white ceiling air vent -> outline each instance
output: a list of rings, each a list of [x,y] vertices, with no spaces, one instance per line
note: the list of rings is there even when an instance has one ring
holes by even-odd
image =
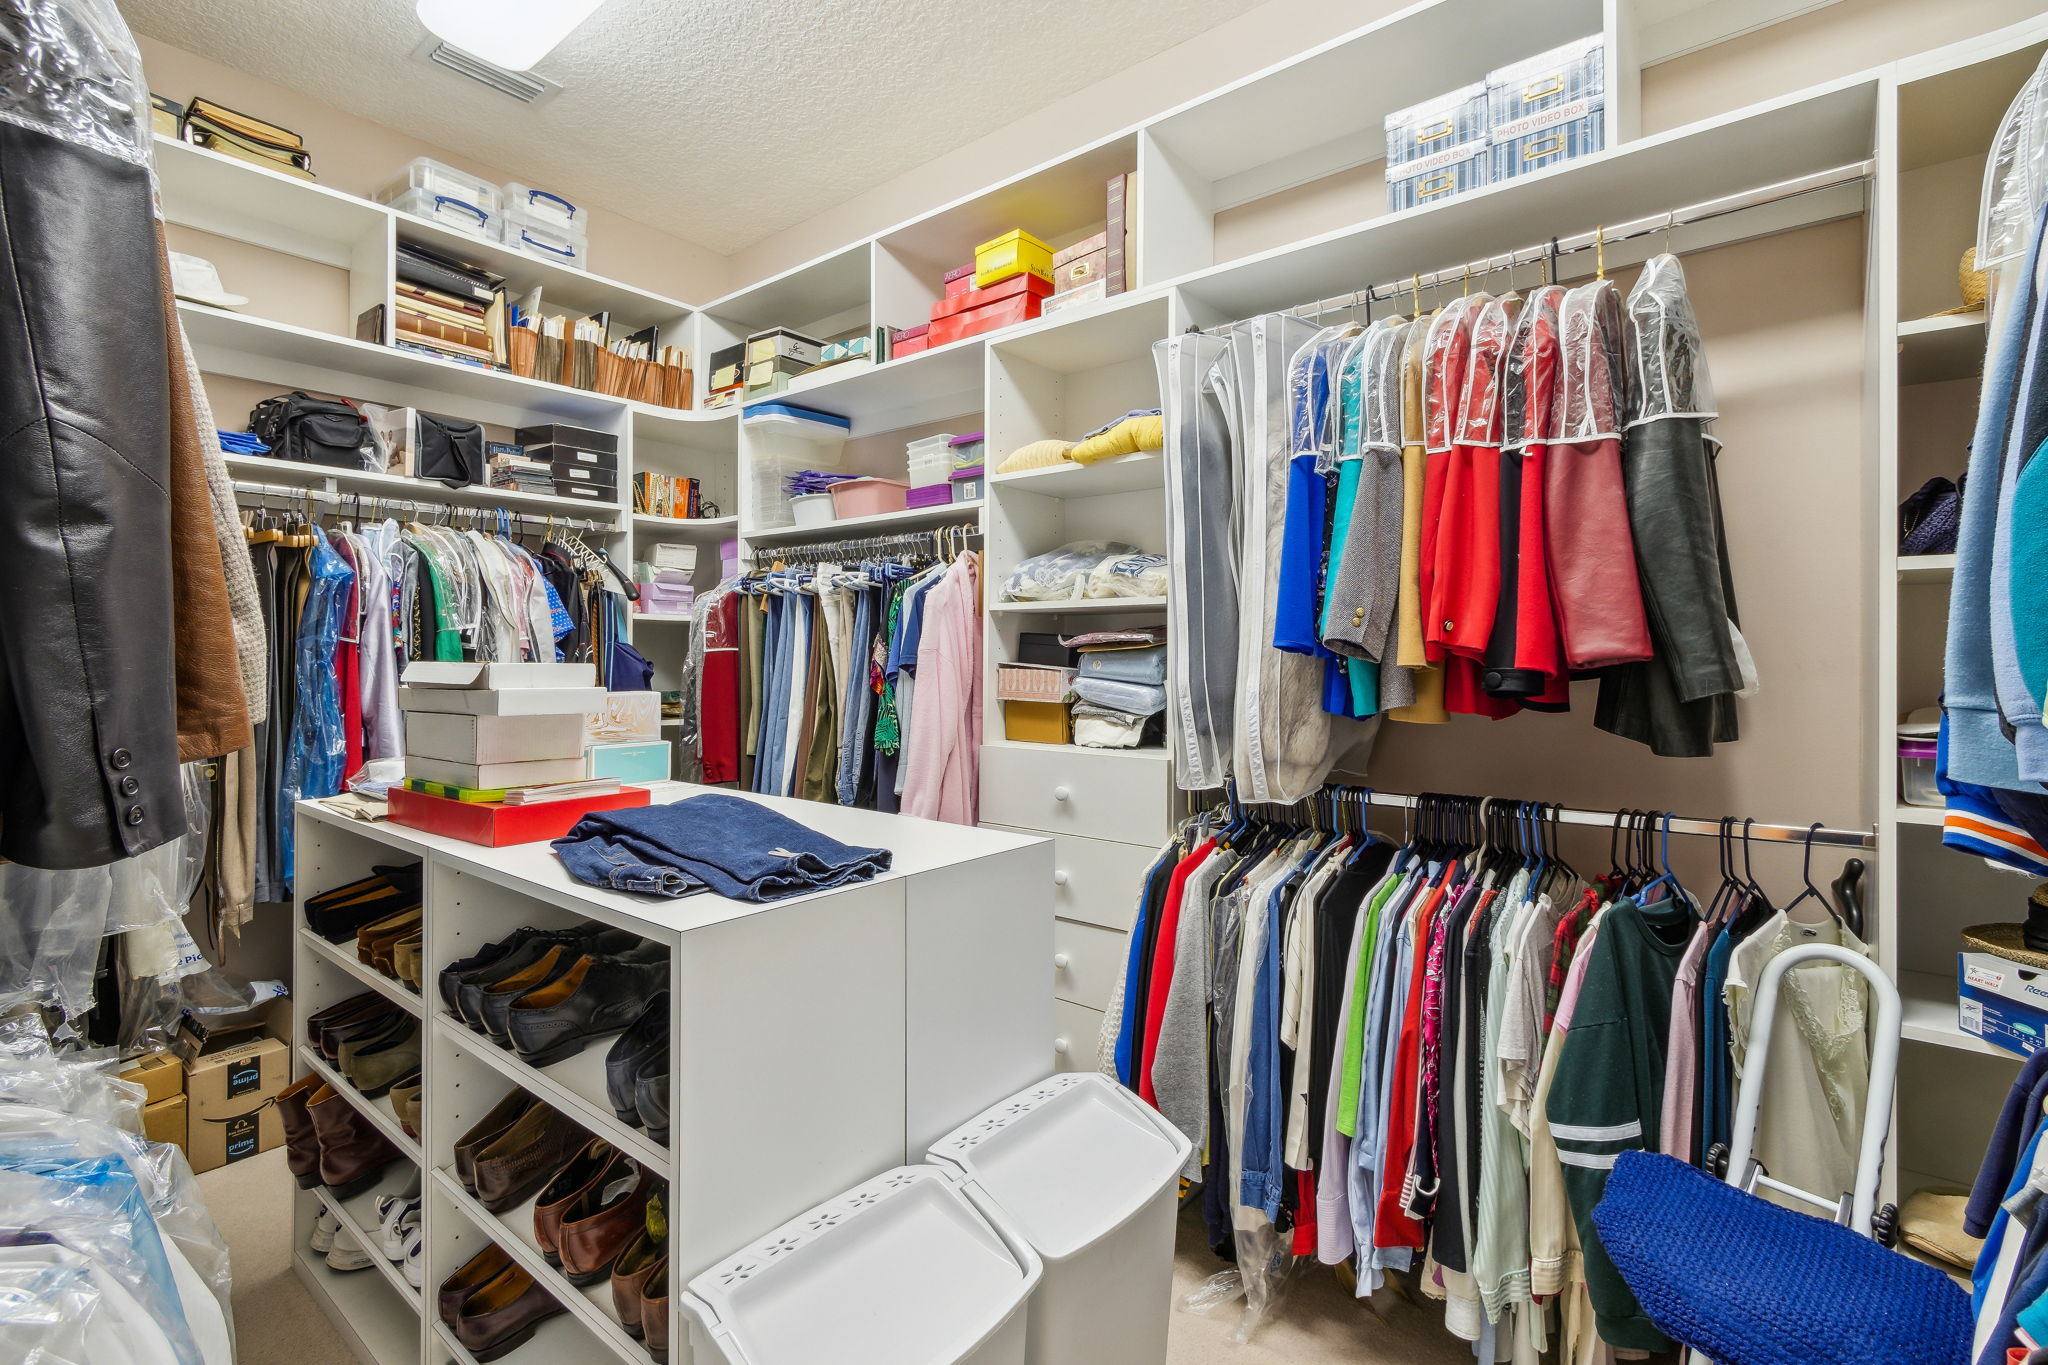
[[[559,84],[530,71],[522,72],[505,69],[430,35],[415,51],[414,55],[448,69],[526,104],[538,105],[552,98],[561,88]]]

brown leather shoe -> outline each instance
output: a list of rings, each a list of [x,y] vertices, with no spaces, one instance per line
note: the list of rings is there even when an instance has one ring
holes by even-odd
[[[324,1083],[309,1096],[306,1107],[320,1145],[319,1179],[339,1199],[345,1200],[368,1189],[389,1162],[402,1158],[402,1153],[344,1097]]]
[[[420,1137],[421,1099],[423,1084],[420,1072],[416,1072],[393,1083],[388,1093],[393,1110],[406,1134],[416,1140]]]
[[[652,1282],[651,1278],[665,1256],[666,1221],[661,1194],[656,1194],[649,1200],[642,1228],[626,1246],[614,1263],[611,1275],[611,1292],[615,1313],[627,1333],[636,1339],[642,1338],[641,1303]]]
[[[381,1007],[327,1026],[321,1032],[320,1053],[330,1064],[338,1066],[341,1048],[348,1043],[390,1032],[399,1021],[407,1018],[404,1012],[380,996]]]
[[[404,1015],[404,1025],[387,1033],[343,1047],[340,1062],[345,1074],[367,1099],[381,1097],[398,1079],[419,1072],[422,1062],[423,1029],[417,1020]]]
[[[372,966],[385,976],[396,976],[391,967],[391,946],[399,939],[420,928],[422,923],[421,906],[414,905],[366,925],[358,931],[356,942],[359,961]]]
[[[535,1236],[549,1265],[560,1265],[558,1249],[560,1227],[566,1213],[591,1186],[614,1178],[630,1169],[624,1157],[609,1142],[602,1139],[591,1139],[571,1160],[553,1175],[537,1197],[534,1209]]]
[[[655,1365],[669,1365],[669,1259],[663,1254],[649,1271],[640,1307],[639,1317],[645,1342]]]
[[[497,1360],[530,1340],[540,1322],[565,1311],[564,1307],[536,1283],[531,1275],[515,1263],[470,1295],[463,1303],[453,1328],[458,1341],[480,1365]]]
[[[477,1196],[489,1212],[497,1214],[529,1198],[589,1140],[575,1124],[546,1105],[537,1102],[501,1135],[475,1155]]]
[[[463,1265],[441,1284],[437,1292],[437,1311],[442,1321],[452,1329],[456,1324],[462,1305],[473,1293],[512,1265],[509,1255],[495,1244],[491,1245]]]
[[[629,1162],[632,1175],[629,1184],[625,1170],[588,1189],[563,1217],[558,1244],[562,1271],[580,1289],[608,1277],[615,1261],[635,1235],[643,1231],[649,1198],[662,1189],[662,1181],[644,1168]]]
[[[579,947],[557,944],[551,946],[533,963],[483,987],[479,1001],[479,1012],[483,1021],[483,1033],[502,1046],[509,1045],[509,1018],[513,1002],[530,991],[552,981],[572,968],[582,955]]]
[[[304,1042],[325,1055],[323,1043],[325,1029],[373,1014],[380,1013],[390,1005],[380,993],[372,991],[354,996],[327,1007],[310,1016],[307,1021]]]
[[[475,1170],[477,1153],[494,1142],[537,1102],[520,1090],[515,1089],[502,1098],[487,1114],[458,1139],[453,1149],[455,1170],[459,1183],[473,1196],[476,1192],[476,1177]]]
[[[285,1136],[288,1167],[301,1188],[312,1188],[320,1184],[319,1165],[319,1142],[307,1109],[307,1100],[323,1083],[317,1074],[310,1074],[287,1086],[277,1094],[276,1102]]]
[[[423,975],[422,961],[423,951],[423,932],[418,929],[394,942],[392,954],[394,971],[399,981],[415,994],[422,993]]]

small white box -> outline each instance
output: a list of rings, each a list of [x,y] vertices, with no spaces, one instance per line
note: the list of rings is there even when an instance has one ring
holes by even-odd
[[[583,780],[585,764],[581,751],[575,757],[502,763],[472,764],[429,759],[408,755],[405,760],[405,776],[472,790],[486,791]]]
[[[446,713],[495,716],[574,715],[580,717],[605,705],[607,691],[600,687],[561,687],[515,688],[500,691],[407,685],[400,688],[400,708],[409,715],[424,713]]]
[[[558,689],[590,686],[597,682],[595,665],[591,663],[560,663],[416,661],[407,665],[401,676],[400,682],[410,687],[491,690],[534,688]]]
[[[498,716],[422,712],[407,721],[406,756],[469,764],[491,764],[567,758],[582,753],[586,717],[573,714]]]
[[[697,563],[698,546],[687,543],[658,543],[652,547],[652,564],[657,569],[676,569],[688,573],[693,573]]]

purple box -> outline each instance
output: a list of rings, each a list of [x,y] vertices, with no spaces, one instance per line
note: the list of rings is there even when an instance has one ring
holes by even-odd
[[[905,508],[915,508],[947,505],[953,500],[949,482],[919,487],[913,487],[907,490],[905,497]]]

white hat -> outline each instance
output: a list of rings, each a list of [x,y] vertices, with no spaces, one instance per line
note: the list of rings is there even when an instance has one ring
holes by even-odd
[[[226,293],[216,266],[206,259],[177,252],[169,252],[174,294],[180,298],[219,307],[235,307],[248,303],[247,297]]]

